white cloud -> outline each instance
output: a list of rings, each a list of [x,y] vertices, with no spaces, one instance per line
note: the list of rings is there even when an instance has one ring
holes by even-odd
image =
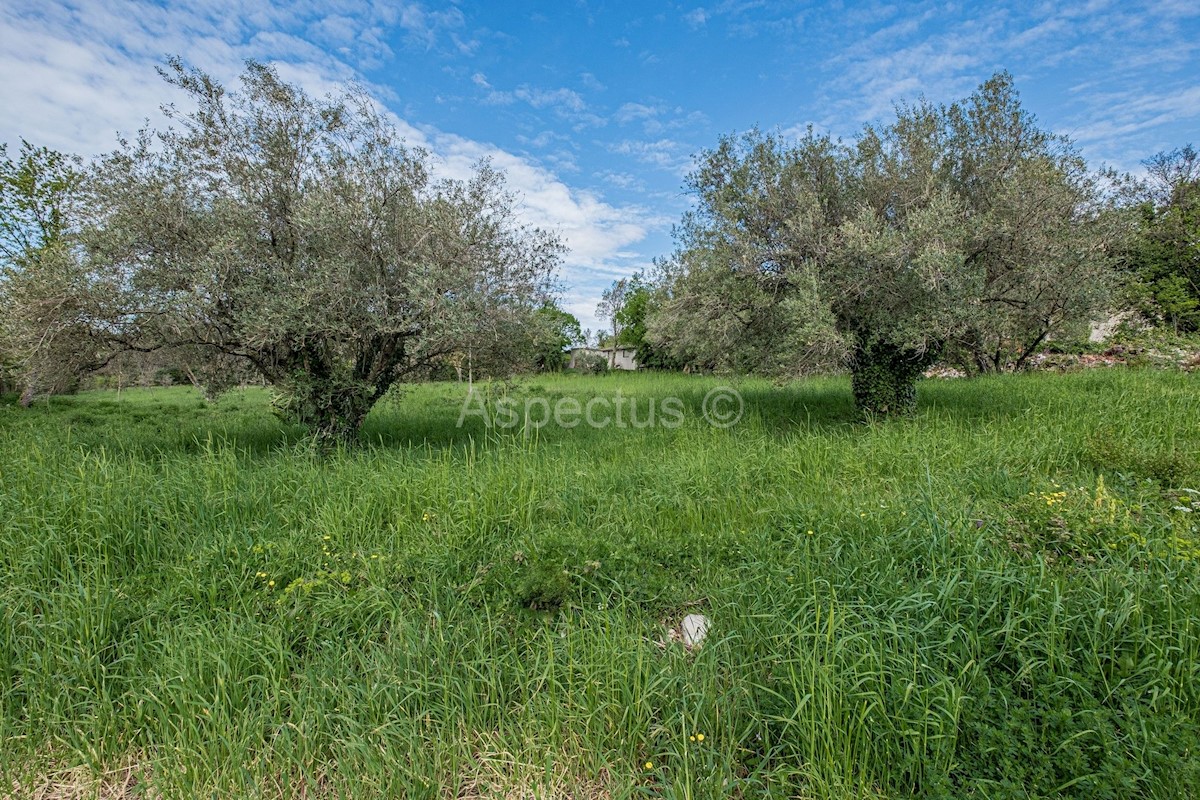
[[[461,11],[455,7],[431,12],[418,3],[405,3],[400,6],[398,23],[412,38],[424,44],[427,49],[432,49],[442,33],[462,28],[466,21]],[[463,46],[462,42],[457,42],[459,48]]]
[[[652,141],[625,140],[609,145],[610,152],[630,156],[644,164],[648,164],[681,176],[686,175],[692,167],[692,161],[688,147],[682,143],[671,139],[664,138]]]
[[[498,90],[489,82],[484,74],[477,72],[472,77],[472,83],[486,91],[484,102],[491,105],[504,106],[511,105],[518,101],[523,102],[535,109],[550,108],[563,117],[578,117],[585,116],[587,104],[578,92],[565,87],[550,89],[535,87],[528,84],[522,84],[513,90],[507,91]]]
[[[560,133],[550,130],[544,130],[534,136],[527,136],[519,134],[516,137],[519,142],[527,146],[540,149],[559,142],[569,142],[570,138]]]
[[[620,172],[609,170],[594,173],[596,177],[620,189],[641,191],[645,191],[645,183],[634,175],[626,172]]]
[[[662,113],[662,107],[650,106],[639,103],[624,103],[617,111],[614,116],[615,121],[621,124],[626,124],[635,121],[652,119],[658,116]]]
[[[572,111],[582,111],[587,107],[579,93],[567,88],[549,89],[543,89],[522,85],[513,92],[515,97],[526,102],[534,108],[557,107]]]
[[[584,87],[592,91],[601,92],[605,91],[607,87],[592,73],[585,72],[580,74],[580,81]]]
[[[687,112],[681,106],[672,108],[658,101],[653,101],[648,103],[628,102],[619,107],[612,117],[613,121],[620,125],[639,124],[646,136],[657,137],[670,130],[693,128],[706,124],[709,120],[704,113],[697,111]]]
[[[1197,119],[1200,115],[1200,86],[1179,85],[1152,91],[1123,92],[1114,94],[1099,92],[1087,98],[1089,109],[1083,121],[1074,127],[1064,127],[1061,131],[1077,142],[1094,157],[1123,169],[1140,171],[1138,163],[1160,150],[1169,150],[1186,143],[1156,140],[1153,133],[1156,128]]]

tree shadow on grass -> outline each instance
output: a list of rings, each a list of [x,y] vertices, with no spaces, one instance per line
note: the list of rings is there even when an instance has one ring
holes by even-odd
[[[577,393],[571,386],[529,387],[508,396],[515,405],[517,419],[507,426],[498,416],[484,415],[478,402],[465,404],[466,394],[441,397],[438,403],[406,404],[404,400],[383,402],[366,420],[360,439],[368,445],[383,447],[466,447],[490,440],[532,439],[541,444],[570,443],[598,447],[630,437],[644,437],[652,430],[669,442],[674,432],[721,428],[735,436],[749,429],[781,433],[838,429],[860,422],[847,382],[827,379],[775,387],[756,381],[754,386],[731,380],[728,384],[697,378],[694,383],[682,381],[663,394],[641,388],[635,383],[604,383],[604,379],[579,385]],[[569,422],[562,424],[551,416],[545,424],[538,424],[562,400],[575,401],[575,411],[565,415]],[[726,387],[734,389],[740,398],[740,413],[737,399],[715,400],[715,394]],[[591,424],[585,411],[589,401],[601,400],[592,419],[600,424]],[[622,413],[619,420],[614,407],[619,391]],[[523,419],[527,411],[533,421],[527,426]]]
[[[22,428],[39,441],[60,443],[87,452],[99,452],[148,459],[228,448],[255,455],[267,454],[304,441],[304,432],[300,427],[287,425],[273,416],[262,399],[236,392],[213,403],[206,402],[196,392],[177,388],[134,390],[121,397],[113,392],[90,392],[41,400],[26,408],[5,409],[4,425],[14,432]]]
[[[954,379],[926,379],[919,382],[918,415],[928,417],[936,416],[950,418],[962,422],[982,422],[1008,419],[1049,411],[1053,417],[1068,414],[1082,403],[1103,402],[1104,397],[1120,390],[1120,386],[1125,377],[1121,372],[1112,370],[1067,375],[1040,373],[1017,375],[1006,374]]]
[[[710,429],[706,400],[724,386],[736,390],[741,400],[742,415],[726,429],[731,436],[752,433],[783,436],[799,433],[855,430],[864,420],[855,408],[847,378],[816,378],[778,385],[752,380],[725,382],[706,377],[622,376],[598,379],[527,381],[508,394],[521,406],[530,400],[536,422],[543,407],[571,397],[582,407],[593,398],[609,399],[606,424],[595,428],[582,419],[566,428],[552,420],[543,426],[487,427],[476,403],[463,415],[466,390],[461,384],[435,385],[382,401],[367,418],[357,442],[367,448],[444,450],[475,448],[488,442],[527,439],[540,446],[559,444],[603,450],[624,445],[631,436],[668,446],[682,432]],[[46,430],[46,438],[66,436],[74,446],[151,458],[229,448],[254,457],[309,445],[303,428],[279,420],[256,391],[234,392],[213,404],[186,389],[132,391],[120,399],[113,393],[89,393],[43,401],[28,409],[6,408],[0,428],[26,424]],[[1047,395],[1045,384],[986,378],[922,381],[919,386],[918,415],[912,421],[937,417],[968,421],[995,420],[1028,413],[1030,406],[1071,399],[1071,390]],[[649,437],[646,425],[648,407],[652,402],[660,412],[667,397],[676,399],[683,415],[679,425],[664,425],[661,412]],[[618,425],[610,402],[617,396],[637,406],[637,426],[627,417]],[[1103,389],[1106,379],[1100,378],[1079,389]],[[721,411],[731,414],[737,401],[730,399]]]

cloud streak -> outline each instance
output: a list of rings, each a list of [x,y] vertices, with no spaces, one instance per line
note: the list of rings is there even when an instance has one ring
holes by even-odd
[[[1200,51],[1200,43],[1180,24],[1198,14],[1196,7],[1172,2],[1133,6],[1102,0],[1032,5],[1010,2],[992,3],[975,15],[946,22],[944,7],[930,3],[909,5],[903,17],[890,19],[888,25],[842,49],[829,65],[822,100],[828,110],[818,124],[841,133],[853,133],[862,122],[888,116],[895,102],[923,95],[938,102],[962,98],[991,73],[1004,67],[1014,73],[1019,88],[1034,89],[1060,85],[1068,63],[1077,71],[1083,64],[1092,78],[1086,86],[1058,88],[1065,96],[1056,113],[1066,119],[1056,126],[1078,140],[1087,156],[1128,168],[1166,144],[1146,135],[1161,125],[1200,119],[1200,104],[1196,99],[1194,74],[1186,74]],[[1156,73],[1155,87],[1146,87],[1147,72]]]

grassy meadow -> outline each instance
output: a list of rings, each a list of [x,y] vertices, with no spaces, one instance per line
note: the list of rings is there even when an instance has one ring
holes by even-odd
[[[375,409],[355,450],[322,453],[272,414],[265,390],[237,391],[210,405],[185,388],[84,393],[23,409],[0,403],[0,797],[579,798],[1188,798],[1200,796],[1200,380],[1181,372],[1118,369],[921,383],[917,418],[856,423],[846,379],[816,379],[790,384],[642,374],[549,377],[484,387],[491,409],[503,392],[518,400],[622,396],[639,411],[675,397],[684,411],[680,425],[486,430],[478,415],[457,426],[466,391],[462,384],[420,385]],[[716,385],[735,385],[745,399],[745,417],[727,430],[705,424],[701,399]],[[708,640],[692,651],[669,632],[689,612],[712,618]]]

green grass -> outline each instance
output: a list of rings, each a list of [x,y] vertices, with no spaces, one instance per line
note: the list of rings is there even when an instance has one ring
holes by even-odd
[[[718,379],[644,375],[532,379],[510,389],[515,398],[625,396],[642,405],[676,395],[687,407],[681,427],[485,431],[477,418],[457,428],[463,386],[421,385],[371,414],[359,449],[323,454],[271,415],[265,391],[237,392],[210,406],[186,389],[137,390],[59,398],[27,410],[0,404],[0,797],[80,790],[216,797],[1182,797],[1200,796],[1200,533],[1200,430],[1200,386],[1182,372],[1102,371],[922,383],[920,415],[912,420],[855,424],[846,381],[737,382],[747,402],[743,422],[725,431],[704,425],[699,404]],[[707,644],[690,654],[666,632],[692,611],[714,620]]]

